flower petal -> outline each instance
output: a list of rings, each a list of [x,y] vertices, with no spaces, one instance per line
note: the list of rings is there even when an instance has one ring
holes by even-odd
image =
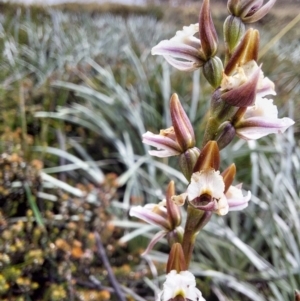
[[[243,21],[246,23],[253,23],[259,20],[265,16],[270,10],[273,6],[275,4],[276,0],[270,0],[269,2],[264,5],[253,14],[247,17],[247,16],[243,18]]]
[[[149,153],[155,156],[162,157],[166,157],[180,154],[181,150],[180,146],[177,142],[170,138],[166,136],[158,134],[154,134],[148,131],[144,134],[143,135],[143,143],[156,147],[159,151],[149,151]]]
[[[203,194],[208,194],[212,196],[212,197],[216,199],[220,199],[223,195],[224,189],[225,189],[225,185],[222,176],[221,176],[219,171],[215,171],[214,169],[209,169],[211,170],[204,170],[199,172],[193,173],[191,180],[191,182],[187,189],[187,192],[189,201],[191,201],[196,198],[202,195]]]
[[[151,51],[152,55],[159,55],[170,56],[181,59],[194,62],[194,63],[203,64],[203,62],[199,57],[199,50],[189,45],[184,44],[176,41],[168,40],[164,40],[154,47],[153,47]]]
[[[223,195],[219,200],[215,200],[215,208],[214,212],[222,216],[227,214],[229,210],[229,207],[227,199],[225,195]]]
[[[251,198],[251,193],[252,192],[248,191],[246,196],[243,196],[241,185],[236,185],[238,186],[230,186],[230,187],[226,194],[227,200],[229,207],[229,211],[238,211],[243,209],[247,207],[248,205],[248,203]]]
[[[248,119],[252,117],[265,117],[273,119],[277,119],[278,113],[278,111],[277,106],[273,104],[273,100],[264,98],[257,97],[254,106],[247,107],[247,109],[244,115],[244,119]]]
[[[195,64],[194,62],[182,61],[174,58],[170,56],[164,56],[164,57],[169,64],[181,71],[190,72],[194,71],[198,69],[203,65],[201,65]]]
[[[167,230],[171,229],[171,225],[168,219],[163,214],[161,215],[152,211],[155,209],[150,210],[144,207],[140,206],[135,206],[130,209],[129,215],[132,216],[136,217],[150,224],[154,225],[159,226]]]
[[[292,119],[286,117],[281,119],[262,117],[251,117],[240,122],[236,131],[237,136],[243,139],[248,140],[255,140],[270,134],[275,133],[275,134],[280,133],[284,133],[289,127],[295,123]]]

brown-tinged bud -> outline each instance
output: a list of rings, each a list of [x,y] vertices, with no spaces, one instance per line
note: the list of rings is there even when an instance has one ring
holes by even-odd
[[[215,88],[219,87],[222,79],[223,69],[223,64],[221,60],[217,57],[215,56],[211,58],[206,62],[204,63],[203,68],[203,74],[212,87]]]
[[[259,43],[259,33],[256,29],[251,28],[246,31],[241,41],[236,48],[227,64],[224,71],[226,75],[230,75],[235,70],[237,66],[240,66],[245,64],[253,60],[257,61],[258,57]]]
[[[195,146],[195,140],[194,131],[190,121],[181,104],[177,94],[174,93],[171,98],[170,101],[170,110],[172,122],[177,140],[183,151],[184,151]]]
[[[219,134],[216,140],[218,144],[218,146],[220,150],[224,148],[234,139],[236,132],[235,128],[234,127],[231,123],[231,122],[228,121],[221,125],[221,126],[219,130]]]
[[[218,38],[217,34],[212,18],[210,8],[210,1],[208,0],[204,0],[202,4],[199,16],[199,33],[201,44],[202,50],[207,59],[211,58],[212,57],[216,54],[217,50],[218,42]]]
[[[186,151],[179,156],[179,165],[182,172],[188,181],[190,181],[191,176],[193,172],[194,167],[197,161],[200,154],[200,150],[196,147],[192,147],[194,148],[191,148]]]
[[[247,0],[243,1],[239,0],[228,0],[227,7],[230,13],[235,16],[240,17],[243,22],[246,23],[253,23],[259,20],[265,16],[270,10],[273,6],[275,4],[276,0],[270,0],[264,5],[263,6],[264,1],[262,0]]]
[[[245,32],[245,26],[241,19],[232,15],[231,15],[226,18],[226,19],[223,26],[223,29],[225,41],[227,48],[228,54],[230,55],[238,44],[240,40],[243,36]]]
[[[170,271],[175,270],[179,273],[182,271],[186,271],[187,270],[187,266],[185,260],[183,251],[182,246],[180,243],[176,243],[174,244],[173,244],[170,251],[166,269],[166,271],[167,275]]]
[[[225,186],[225,188],[224,192],[225,194],[231,185],[235,177],[236,173],[236,167],[234,163],[231,164],[231,165],[224,170],[221,174],[222,175]]]
[[[172,229],[174,229],[181,224],[181,213],[180,209],[172,200],[172,198],[175,194],[175,186],[174,181],[171,181],[168,186],[167,188],[166,197],[166,203],[167,211],[168,215],[167,216],[170,222]]]
[[[208,170],[210,169],[219,170],[220,164],[220,158],[219,149],[216,141],[208,141],[202,150],[198,159],[194,167],[194,172],[197,172],[203,170]]]

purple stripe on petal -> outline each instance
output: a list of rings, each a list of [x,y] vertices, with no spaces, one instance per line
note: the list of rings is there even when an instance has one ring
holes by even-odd
[[[181,152],[181,148],[179,144],[175,141],[168,137],[162,135],[156,134],[154,134],[150,132],[147,132],[142,136],[143,138],[142,142],[149,145],[153,146],[159,149],[166,150],[174,152]]]
[[[202,66],[194,63],[195,62],[190,62],[182,61],[175,59],[170,56],[164,56],[164,57],[169,64],[181,71],[184,71],[189,72],[197,70],[197,69]]]
[[[129,213],[130,215],[138,218],[153,225],[162,227],[165,229],[171,229],[171,225],[169,221],[164,217],[157,214],[156,213],[141,206],[137,206],[131,208]]]
[[[193,47],[190,46],[179,42],[169,41],[161,41],[157,46],[153,47],[151,51],[152,55],[167,55],[178,58],[183,59],[194,62],[199,64],[203,64],[203,62],[199,57],[199,51]]]
[[[274,134],[280,133],[284,133],[287,129],[289,127],[295,123],[292,119],[286,117],[281,119],[272,119],[264,117],[252,117],[243,121],[239,124],[239,128],[236,129],[236,134],[241,138],[247,140],[255,140],[265,136],[269,134],[276,133]]]
[[[176,156],[180,154],[180,152],[167,150],[161,150],[157,151],[153,150],[151,150],[147,152],[152,156],[159,157],[159,158],[163,158],[167,157]]]

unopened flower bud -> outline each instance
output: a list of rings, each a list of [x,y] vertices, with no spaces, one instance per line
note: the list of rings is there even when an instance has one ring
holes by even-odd
[[[203,170],[207,170],[211,169],[218,170],[220,165],[220,158],[219,149],[216,141],[209,141],[204,147],[201,152],[199,157],[194,167],[194,172],[197,172]]]
[[[208,0],[204,0],[201,7],[199,18],[199,33],[202,49],[203,52],[206,57],[206,59],[208,59],[212,57],[216,54],[217,50],[218,42],[218,38],[214,24],[211,16],[210,5],[210,1]]]
[[[224,36],[227,47],[228,54],[232,54],[233,51],[238,44],[245,32],[245,26],[241,19],[232,15],[231,15],[226,18],[226,19],[223,26]]]
[[[236,131],[233,125],[229,121],[222,125],[220,133],[216,140],[218,144],[218,146],[220,150],[226,147],[233,139],[235,137]]]
[[[236,174],[236,167],[234,163],[231,164],[231,165],[224,170],[221,174],[222,175],[225,186],[225,188],[224,192],[226,193],[231,185],[232,185],[234,179]]]
[[[244,65],[252,60],[257,61],[258,57],[259,43],[259,33],[256,29],[251,28],[247,30],[242,39],[234,51],[230,59],[225,67],[224,71],[226,75],[230,75],[235,70],[237,66],[241,66]]]
[[[166,271],[168,273],[172,271],[170,270],[176,270],[178,274],[179,273],[182,271],[183,271],[187,270],[187,266],[185,260],[183,251],[182,246],[180,243],[176,243],[172,245],[169,255],[167,264]]]
[[[184,151],[195,146],[195,140],[194,131],[190,121],[181,104],[177,94],[174,93],[171,98],[170,101],[170,110],[172,122],[177,140],[183,151]]]
[[[212,87],[215,88],[219,87],[220,84],[222,79],[223,70],[223,66],[222,61],[217,57],[215,56],[211,58],[208,61],[204,63],[203,68],[203,74]]]
[[[181,224],[181,212],[179,207],[173,202],[172,198],[175,194],[175,186],[174,181],[171,181],[168,186],[167,188],[166,197],[166,204],[168,216],[168,218],[171,224],[171,227],[174,229]]]
[[[190,148],[179,156],[179,165],[181,170],[183,174],[186,178],[189,181],[193,172],[194,167],[197,161],[200,154],[200,150],[196,147],[192,147],[194,148]]]

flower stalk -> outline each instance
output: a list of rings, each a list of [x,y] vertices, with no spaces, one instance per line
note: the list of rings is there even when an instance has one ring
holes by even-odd
[[[210,220],[214,213],[221,217],[231,212],[246,209],[251,198],[251,192],[242,190],[242,183],[234,184],[237,166],[233,163],[221,172],[222,161],[220,150],[227,147],[234,138],[249,140],[258,139],[270,134],[283,133],[295,122],[288,117],[278,118],[278,108],[268,96],[276,95],[274,83],[263,74],[262,66],[257,64],[260,38],[258,30],[252,28],[246,29],[245,24],[256,22],[265,16],[274,4],[276,0],[270,0],[265,3],[261,0],[228,0],[227,5],[229,15],[224,22],[223,29],[225,48],[225,58],[223,62],[217,55],[220,42],[212,18],[209,0],[203,0],[199,15],[199,23],[184,26],[172,39],[162,41],[152,49],[152,55],[161,55],[174,67],[183,71],[194,71],[200,68],[206,80],[213,88],[209,111],[201,146],[194,133],[194,126],[185,112],[177,94],[173,94],[170,100],[170,112],[172,123],[169,128],[161,130],[158,135],[147,131],[143,136],[143,142],[156,148],[150,151],[150,155],[161,157],[178,156],[179,168],[188,182],[186,189],[182,189],[181,194],[175,195],[175,183],[170,181],[166,194],[166,200],[157,204],[149,204],[131,209],[130,214],[162,229],[154,235],[145,252],[149,252],[161,238],[166,237],[170,248],[167,265],[167,277],[157,301],[197,301],[205,301],[200,291],[195,288],[195,278],[188,270],[192,260],[197,235]],[[186,214],[182,216],[180,206],[186,210]]]

